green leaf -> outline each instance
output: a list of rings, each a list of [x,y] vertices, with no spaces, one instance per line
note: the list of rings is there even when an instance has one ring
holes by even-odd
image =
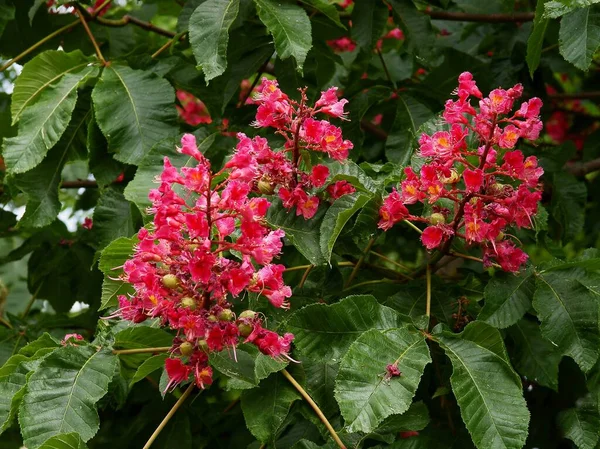
[[[85,57],[80,50],[67,53],[63,51],[50,50],[41,53],[24,65],[22,71],[15,81],[11,104],[12,122],[14,124],[18,121],[25,108],[34,104],[40,97],[41,93],[51,88],[65,75],[69,73],[74,74],[81,71],[89,65],[90,59]]]
[[[22,399],[25,392],[25,387],[27,380],[27,374],[33,367],[30,363],[41,359],[60,345],[49,334],[45,333],[36,340],[31,342],[19,350],[19,353],[10,357],[6,363],[0,368],[0,433],[6,430],[11,424],[17,414]]]
[[[99,427],[99,420],[95,405],[108,391],[108,384],[112,378],[117,365],[117,358],[108,350],[98,350],[85,346],[68,346],[58,349],[44,359],[37,370],[32,374],[27,383],[27,388],[19,414],[19,421],[24,443],[30,449],[37,448],[53,436],[69,432],[77,432],[83,441],[87,441],[95,435]]]
[[[345,225],[356,212],[361,209],[370,198],[369,196],[362,194],[355,193],[353,194],[345,195],[337,199],[329,208],[326,213],[321,224],[320,233],[320,241],[321,251],[327,263],[330,263],[332,253],[334,245]]]
[[[559,413],[557,418],[558,426],[561,430],[564,437],[574,442],[578,449],[595,449],[600,437],[600,417],[598,414],[598,407],[595,401],[590,398],[586,398],[578,402],[577,407],[568,409]]]
[[[325,415],[329,416],[336,413],[338,409],[337,403],[333,395],[335,384],[335,379],[337,375],[339,366],[338,361],[305,359],[301,361],[304,369],[306,386],[305,387],[310,396],[319,406]]]
[[[120,187],[112,186],[103,190],[94,211],[92,233],[98,249],[102,249],[111,242],[120,237],[129,237],[136,233],[141,224],[141,217],[136,207],[126,200]]]
[[[12,179],[15,185],[28,196],[26,212],[19,222],[20,226],[29,227],[44,227],[54,221],[61,208],[61,203],[59,199],[59,188],[62,170],[68,161],[80,158],[81,153],[85,154],[85,133],[91,112],[89,101],[85,102],[79,101],[73,113],[73,117],[59,141],[38,166],[26,173],[15,175]]]
[[[427,407],[423,402],[419,401],[411,404],[410,408],[406,412],[389,416],[379,425],[375,431],[378,434],[395,433],[409,431],[418,431],[423,429],[429,424],[429,413]]]
[[[346,27],[341,23],[339,13],[336,7],[327,0],[300,0],[303,4],[307,5],[320,13],[329,19],[338,26],[346,30]]]
[[[482,322],[476,321],[469,324],[461,334],[454,334],[448,331],[438,332],[434,328],[434,335],[452,362],[453,370],[451,381],[452,388],[460,409],[461,415],[477,448],[482,449],[522,449],[527,437],[529,420],[529,412],[523,397],[521,381],[509,364],[501,335],[498,330]]]
[[[275,46],[279,58],[283,60],[292,57],[295,59],[299,73],[302,73],[305,60],[308,53],[312,46],[311,29],[311,23],[305,10],[297,5],[279,0],[254,0],[258,13],[260,19],[274,38]]]
[[[88,449],[88,447],[85,443],[81,438],[78,433],[74,432],[72,433],[68,433],[57,435],[47,440],[39,449]]]
[[[571,268],[563,270],[549,271],[539,273],[536,279],[536,290],[534,296],[533,305],[541,322],[541,334],[560,350],[562,354],[567,355],[574,359],[584,372],[590,371],[598,358],[600,343],[600,332],[598,326],[598,293],[589,288],[588,284],[591,279],[593,284],[598,285],[598,275],[588,275],[582,268]]]
[[[435,37],[429,16],[428,16],[417,10],[415,4],[409,0],[391,0],[390,3],[396,16],[398,17],[400,26],[403,30],[406,36],[406,43],[409,51],[422,57],[429,56],[435,41]]]
[[[189,21],[191,16],[198,6],[199,6],[207,0],[187,0],[181,9],[177,21],[177,33],[188,31],[189,27]]]
[[[399,94],[397,100],[396,116],[386,140],[385,153],[388,160],[399,164],[403,166],[408,165],[417,141],[417,131],[421,125],[433,117],[432,111],[426,106],[410,95],[404,94]]]
[[[342,360],[336,380],[335,396],[338,403],[348,432],[372,432],[387,417],[394,414],[402,414],[409,408],[425,367],[431,360],[428,347],[422,335],[412,333],[406,328],[392,329],[383,332],[373,329],[362,334],[350,347]],[[402,374],[398,377],[386,378],[386,367],[390,364],[396,364]]]
[[[538,0],[536,8],[532,31],[527,42],[527,50],[526,59],[529,69],[530,76],[533,78],[533,74],[539,65],[546,29],[549,23],[549,19],[543,17],[544,5],[544,0]]]
[[[15,9],[13,5],[7,5],[5,0],[0,0],[0,37],[2,36],[5,27],[7,23],[14,19],[15,15]]]
[[[559,223],[561,227],[563,240],[569,241],[573,239],[583,228],[585,220],[585,206],[587,198],[587,189],[585,183],[579,180],[569,173],[562,172],[554,174],[553,181],[552,200],[550,205],[552,218]]]
[[[255,346],[247,344],[237,346],[235,355],[228,350],[224,350],[220,352],[211,352],[209,356],[211,365],[217,370],[230,378],[228,385],[228,389],[248,389],[256,387],[262,379],[264,379],[272,373],[279,371],[285,367],[287,363],[276,360],[259,352]]]
[[[23,173],[37,166],[44,158],[50,149],[55,146],[67,128],[77,101],[77,87],[89,76],[98,71],[96,67],[88,67],[75,74],[71,73],[65,74],[58,83],[47,88],[40,95],[38,100],[24,111],[20,119],[18,136],[4,140],[3,154],[9,174]]]
[[[478,316],[478,320],[484,321],[497,328],[505,328],[511,326],[521,319],[526,312],[530,309],[535,285],[533,277],[533,269],[529,268],[515,275],[511,273],[497,273],[487,284],[484,292],[485,304]]]
[[[550,1],[540,1],[543,5],[545,10],[544,17],[547,18],[557,18],[566,14],[574,11],[578,9],[588,7],[598,3],[600,3],[600,0],[554,0]],[[537,8],[536,13],[537,15]]]
[[[295,335],[294,346],[304,355],[312,359],[338,360],[344,355],[352,343],[363,333],[371,329],[383,331],[400,327],[409,322],[408,318],[387,307],[380,305],[374,297],[369,295],[357,295],[348,297],[338,302],[330,305],[320,304],[312,304],[294,313],[287,322],[287,330]]]
[[[177,146],[180,145],[179,139],[173,138],[169,138],[160,142],[153,147],[148,154],[140,163],[134,178],[127,186],[124,193],[126,199],[136,204],[142,212],[152,205],[148,197],[150,190],[157,188],[156,177],[162,173],[164,162],[164,157],[168,157],[172,165],[178,168],[197,165],[197,161],[193,158],[177,151]],[[209,149],[214,142],[216,134],[208,134],[208,131],[202,129],[195,132],[199,149],[203,154]]]
[[[114,64],[104,69],[102,76],[93,90],[92,97],[94,105],[96,121],[109,142],[109,151],[115,153],[115,159],[128,164],[138,165],[158,141],[175,134],[179,131],[175,125],[177,118],[175,106],[175,92],[169,83],[150,72],[135,70],[125,66]]]
[[[321,223],[326,212],[326,208],[322,203],[316,214],[308,221],[301,216],[297,216],[294,210],[289,210],[284,208],[280,199],[276,197],[273,201],[267,213],[266,219],[270,226],[284,230],[286,237],[309,262],[314,265],[320,265],[325,263],[325,258],[321,250],[319,234]]]
[[[576,67],[587,72],[592,61],[592,57],[600,45],[600,13],[597,9],[590,7],[578,9],[563,16],[561,20],[559,35],[559,52],[565,59]]]
[[[562,356],[555,346],[543,337],[539,325],[526,319],[522,319],[508,329],[508,333],[514,342],[513,358],[514,366],[518,372],[529,380],[558,391],[558,372],[559,366]]]
[[[382,2],[359,2],[355,2],[351,17],[352,21],[351,36],[362,48],[368,52],[374,48],[377,40],[381,38],[386,22],[389,16],[389,11],[386,5]]]
[[[88,123],[87,144],[89,155],[89,161],[88,163],[90,171],[98,183],[99,187],[103,188],[115,181],[120,174],[124,172],[124,165],[114,160],[112,154],[108,154],[108,143],[102,132],[98,126],[94,117]]]
[[[138,382],[157,370],[163,368],[165,364],[165,360],[169,357],[166,353],[164,354],[158,354],[150,357],[143,362],[138,368],[130,382],[131,385]]]
[[[117,296],[133,292],[133,287],[125,281],[120,279],[120,275],[123,273],[122,266],[133,254],[134,250],[134,246],[137,242],[137,237],[130,238],[120,238],[112,242],[102,251],[99,262],[99,269],[104,273],[104,280],[102,286],[102,292],[100,310],[118,305]]]
[[[229,40],[229,29],[238,15],[240,0],[207,0],[198,6],[189,19],[189,31],[190,43],[199,68],[203,70],[207,84],[212,79],[224,73],[227,67],[227,48]]]
[[[367,175],[362,168],[352,161],[346,161],[342,164],[332,161],[324,163],[329,169],[329,175],[328,184],[343,180],[347,181],[360,191],[370,193],[374,193],[378,191],[378,186],[374,180]]]
[[[241,398],[241,405],[248,430],[261,442],[267,442],[273,440],[286,417],[293,402],[301,398],[300,396],[287,380],[281,375],[273,375],[262,381],[258,387],[244,392]]]

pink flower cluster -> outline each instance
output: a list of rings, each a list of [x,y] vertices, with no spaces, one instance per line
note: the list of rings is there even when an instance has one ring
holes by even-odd
[[[469,71],[459,75],[458,99],[446,101],[443,117],[448,129],[431,135],[423,134],[419,141],[419,154],[428,160],[416,174],[410,166],[405,169],[405,178],[399,191],[395,189],[385,200],[380,210],[379,228],[386,230],[401,220],[428,223],[420,238],[428,250],[439,249],[444,253],[448,253],[453,237],[463,238],[467,244],[481,246],[483,253],[484,266],[497,262],[506,271],[516,272],[529,257],[509,239],[508,226],[527,227],[533,226],[532,217],[537,211],[537,205],[542,196],[538,178],[544,173],[535,156],[525,158],[522,151],[513,149],[519,139],[537,140],[542,127],[539,115],[542,102],[538,97],[522,103],[516,112],[511,114],[515,101],[521,97],[524,88],[519,84],[507,90],[496,89],[484,98]],[[413,216],[405,206],[419,202],[429,205],[427,216]],[[471,97],[479,101],[478,111],[471,104]]]
[[[263,194],[277,193],[286,209],[296,208],[296,214],[308,219],[314,216],[319,206],[320,196],[325,193],[333,200],[356,190],[347,181],[340,181],[326,185],[330,172],[328,167],[321,164],[310,166],[309,161],[302,157],[303,153],[314,152],[324,153],[334,160],[341,162],[347,159],[349,151],[353,146],[349,140],[344,140],[341,129],[328,121],[318,118],[318,114],[330,117],[345,119],[344,107],[348,100],[338,99],[337,88],[333,87],[322,93],[320,97],[313,106],[309,106],[305,92],[301,90],[301,98],[299,102],[291,99],[280,90],[276,81],[263,78],[257,89],[258,94],[254,97],[254,103],[258,105],[254,127],[275,128],[277,133],[286,139],[282,152],[271,149],[267,140],[258,136],[251,139],[242,133],[238,133],[238,142],[235,153],[224,167],[231,170],[229,179],[249,186],[252,191]]]
[[[182,120],[192,126],[196,126],[200,124],[208,124],[212,123],[212,119],[205,104],[199,99],[190,93],[182,90],[177,90],[176,95],[181,105],[175,105]]]
[[[135,294],[130,297],[120,296],[118,315],[137,324],[149,318],[159,318],[162,325],[177,331],[172,350],[172,357],[167,360],[166,366],[171,388],[193,375],[200,389],[212,382],[212,372],[208,362],[208,353],[234,347],[241,341],[256,345],[262,353],[275,357],[287,357],[293,337],[290,333],[282,336],[263,328],[259,314],[247,310],[236,318],[229,301],[245,292],[254,292],[266,297],[275,307],[287,308],[291,290],[283,281],[284,266],[271,263],[281,250],[284,231],[267,229],[264,218],[270,204],[265,198],[251,196],[251,181],[238,177],[222,177],[223,171],[213,174],[209,162],[198,150],[194,135],[187,134],[182,137],[180,152],[197,160],[195,167],[175,168],[165,156],[159,187],[149,192],[152,205],[149,212],[153,217],[152,227],[140,229],[134,256],[123,265],[123,279],[134,286]]]

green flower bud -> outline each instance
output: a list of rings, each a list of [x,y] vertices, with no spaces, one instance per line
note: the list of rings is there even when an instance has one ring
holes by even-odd
[[[232,321],[235,317],[233,312],[229,309],[224,309],[220,311],[218,315],[218,319],[221,321]]]
[[[429,218],[430,223],[434,225],[442,224],[446,222],[446,220],[443,214],[439,213],[433,213]]]
[[[163,275],[162,281],[163,285],[168,288],[170,289],[174,289],[179,285],[179,281],[177,277],[173,274],[168,274],[164,276]]]
[[[205,339],[199,339],[197,342],[197,347],[205,352],[209,352],[209,348],[207,343]]]
[[[186,356],[190,356],[193,352],[193,344],[187,341],[186,341],[182,343],[181,344],[179,348],[182,355]]]
[[[240,323],[239,325],[238,323],[238,329],[242,337],[247,337],[251,334],[253,330],[253,326],[249,324],[244,323]]]
[[[193,298],[189,297],[183,297],[180,302],[180,305],[185,308],[192,310],[195,310],[197,306],[196,302]]]
[[[238,319],[254,319],[257,315],[257,313],[251,310],[244,310],[238,317]]]

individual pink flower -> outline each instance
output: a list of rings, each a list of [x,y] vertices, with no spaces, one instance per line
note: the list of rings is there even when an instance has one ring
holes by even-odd
[[[165,392],[171,391],[179,384],[188,380],[190,375],[192,371],[191,367],[187,366],[182,363],[181,359],[177,358],[168,358],[165,362],[165,367],[169,381],[165,389]]]
[[[406,218],[409,214],[408,210],[403,204],[401,195],[400,195],[395,188],[383,202],[383,204],[379,211],[380,219],[378,226],[380,229],[387,230],[391,228],[396,223]]]
[[[354,193],[356,190],[354,186],[347,181],[341,180],[329,185],[327,188],[328,193],[333,200],[337,199],[345,195]]]
[[[463,178],[466,187],[466,191],[470,193],[474,193],[479,191],[483,185],[484,175],[483,171],[480,169],[470,170],[472,169],[466,169],[463,173]]]

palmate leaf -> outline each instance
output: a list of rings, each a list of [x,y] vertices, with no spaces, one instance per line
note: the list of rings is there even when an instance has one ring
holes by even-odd
[[[528,66],[530,75],[532,78],[535,71],[539,65],[546,29],[549,23],[549,19],[543,17],[544,7],[544,1],[539,1],[536,6],[534,22],[532,31],[527,43],[527,52],[526,59]]]
[[[312,46],[311,27],[311,23],[305,10],[297,5],[280,0],[254,0],[256,5],[259,18],[267,28],[274,38],[275,47],[279,58],[283,60],[292,57],[295,59],[298,70],[302,73],[304,63],[307,55]]]
[[[67,346],[58,349],[44,359],[29,379],[19,414],[19,421],[25,445],[31,449],[36,449],[51,437],[64,433],[77,432],[83,441],[87,441],[93,437],[99,428],[99,420],[95,405],[108,391],[108,385],[113,376],[117,363],[117,358],[110,351],[84,346]]]
[[[600,0],[550,0],[552,1],[541,2],[537,2],[543,4],[544,18],[557,18],[563,15],[576,10],[582,8],[588,7],[594,4],[600,3]]]
[[[572,357],[584,372],[590,371],[598,358],[600,343],[600,332],[598,326],[598,302],[600,297],[597,291],[590,287],[590,284],[598,285],[598,274],[587,274],[582,268],[575,267],[562,270],[541,271],[536,277],[536,290],[534,296],[533,305],[541,322],[541,331],[543,336],[559,349],[562,354]]]
[[[576,67],[587,72],[592,61],[592,57],[600,45],[600,11],[597,7],[593,6],[575,10],[564,15],[561,20],[559,35],[559,52],[565,59]]]
[[[57,144],[37,167],[25,173],[16,175],[12,178],[12,182],[27,195],[28,199],[25,213],[19,222],[20,226],[31,227],[43,227],[54,221],[61,208],[58,192],[63,168],[68,161],[76,159],[86,152],[85,143],[85,134],[88,121],[91,115],[91,109],[89,99],[80,98],[77,103],[71,121]]]
[[[136,70],[121,65],[113,64],[104,70],[92,93],[96,121],[108,141],[109,151],[115,153],[115,159],[128,164],[138,165],[157,142],[177,133],[178,129],[176,125],[177,116],[175,106],[175,91],[168,82],[147,71]]]
[[[383,331],[401,327],[411,320],[406,317],[387,307],[380,305],[374,297],[369,295],[357,295],[348,297],[332,305],[316,304],[307,306],[293,314],[287,322],[287,330],[295,335],[294,345],[303,355],[313,359],[338,360],[345,354],[352,342],[365,332],[371,329],[375,329]]]
[[[65,75],[69,73],[75,74],[85,68],[90,63],[90,59],[85,57],[82,52],[78,50],[69,53],[62,51],[50,50],[41,53],[24,65],[22,71],[15,81],[11,104],[12,123],[16,124],[25,108],[32,105],[39,99],[41,94],[55,84]]]
[[[409,331],[406,327],[386,331],[370,330],[362,334],[350,347],[342,359],[336,380],[335,395],[347,428],[351,432],[372,432],[387,417],[394,414],[402,414],[409,408],[426,365],[431,361],[428,348],[423,336]],[[396,364],[402,375],[389,379],[385,378],[386,368],[390,364]]]
[[[3,154],[6,164],[8,174],[23,173],[37,166],[44,158],[50,149],[54,147],[65,131],[69,123],[77,101],[77,88],[88,76],[92,76],[99,70],[95,67],[88,67],[75,74],[71,73],[65,74],[58,83],[49,87],[40,94],[39,100],[25,110],[20,119],[18,136],[4,140]]]
[[[78,433],[74,432],[70,433],[67,433],[54,436],[46,441],[39,449],[88,449],[88,447],[85,443],[81,438]]]
[[[280,374],[274,374],[261,382],[258,387],[246,391],[242,394],[241,401],[241,406],[248,429],[260,442],[267,442],[273,439],[276,435],[286,417],[293,402],[301,398],[300,396],[287,380]]]
[[[434,336],[450,359],[454,370],[450,380],[463,419],[475,445],[480,449],[519,449],[523,447],[528,434],[529,414],[523,394],[520,378],[510,366],[501,335],[498,330],[482,322],[476,321],[469,324],[461,334],[454,334],[437,326],[434,330]]]
[[[320,233],[320,242],[321,252],[328,264],[330,261],[334,245],[341,232],[346,224],[354,214],[362,208],[370,199],[369,195],[355,193],[353,194],[345,195],[339,198],[330,206],[325,215],[321,224]]]
[[[134,246],[137,242],[137,237],[130,238],[120,238],[112,242],[102,251],[99,262],[99,269],[104,273],[104,278],[102,286],[102,290],[100,310],[110,307],[118,305],[118,296],[133,292],[133,287],[125,281],[121,280],[119,276],[123,273],[122,266],[133,254],[134,250]]]
[[[0,433],[6,430],[11,425],[13,420],[16,416],[24,394],[27,380],[27,375],[34,367],[32,362],[39,360],[51,352],[59,346],[58,342],[52,338],[49,334],[44,333],[41,337],[20,349],[18,353],[12,356],[0,369]]]
[[[574,442],[578,449],[596,449],[600,435],[600,417],[598,413],[598,406],[594,398],[588,397],[578,401],[577,406],[563,411],[557,416],[558,425],[564,436]]]
[[[532,267],[517,274],[499,273],[490,280],[486,287],[484,292],[485,304],[477,318],[497,328],[505,328],[514,324],[530,309],[535,285]]]
[[[309,221],[301,216],[297,216],[294,210],[289,210],[284,208],[280,199],[276,197],[273,201],[267,213],[266,220],[272,227],[284,230],[286,237],[309,262],[314,265],[320,265],[325,263],[325,258],[321,250],[319,232],[322,221],[327,209],[325,205],[321,204],[315,215]]]
[[[189,20],[189,29],[190,43],[199,68],[204,72],[207,85],[210,80],[222,74],[227,69],[227,49],[229,38],[229,29],[237,16],[240,4],[240,0],[207,0],[198,6],[192,14]]]
[[[558,374],[559,366],[562,356],[561,352],[551,343],[547,340],[543,338],[538,324],[525,319],[524,318],[508,329],[508,334],[516,344],[512,353],[515,369],[529,380],[558,391]]]

